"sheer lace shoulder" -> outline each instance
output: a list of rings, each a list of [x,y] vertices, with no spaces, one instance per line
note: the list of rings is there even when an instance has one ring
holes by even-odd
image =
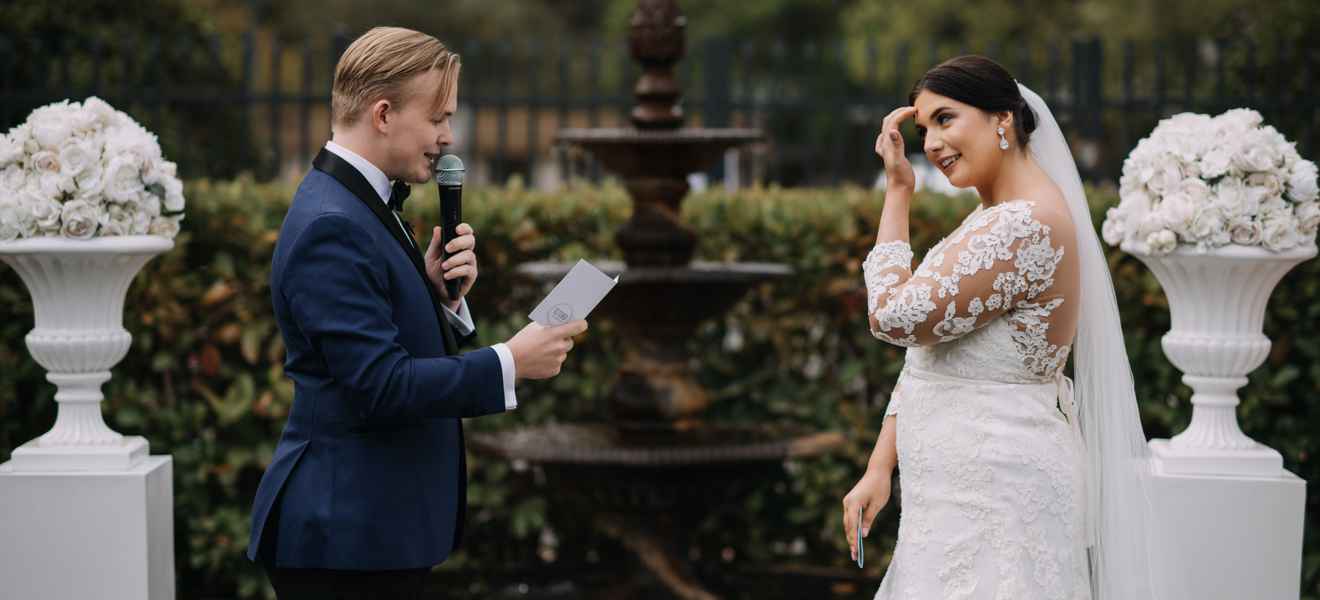
[[[879,339],[902,346],[930,346],[959,339],[1002,317],[1014,325],[1014,338],[1031,373],[1051,374],[1061,368],[1075,327],[1075,307],[1063,308],[1067,299],[1076,297],[1076,272],[1069,272],[1068,249],[1075,248],[1075,233],[1066,212],[1035,201],[1015,200],[973,213],[953,232],[931,250],[913,272],[910,267],[914,254],[906,241],[878,243],[863,264],[871,332]],[[1055,326],[1060,320],[1072,322]]]

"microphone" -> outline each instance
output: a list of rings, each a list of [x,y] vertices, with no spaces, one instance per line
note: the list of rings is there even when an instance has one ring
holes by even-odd
[[[443,248],[457,237],[456,229],[462,218],[461,199],[465,170],[462,162],[456,155],[448,154],[440,157],[435,168],[435,177],[438,187],[442,225],[441,238],[443,261],[449,258],[453,255]],[[444,281],[446,291],[450,301],[458,299],[461,278]]]

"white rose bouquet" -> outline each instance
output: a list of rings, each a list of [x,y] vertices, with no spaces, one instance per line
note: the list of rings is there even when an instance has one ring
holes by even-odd
[[[1277,252],[1304,245],[1313,245],[1320,222],[1316,163],[1301,159],[1294,146],[1271,126],[1262,126],[1262,115],[1251,109],[1233,109],[1215,117],[1185,112],[1161,121],[1147,138],[1142,139],[1124,162],[1120,186],[1120,204],[1109,209],[1101,233],[1110,246],[1132,241],[1144,244],[1153,255],[1167,254],[1180,244],[1194,245],[1203,250],[1233,244],[1264,247]]]
[[[172,238],[177,235],[185,202],[175,163],[163,159],[157,138],[131,118],[94,96],[81,103],[59,102],[35,109],[24,123],[0,135],[0,242],[43,236],[61,236],[72,239],[87,239],[97,236],[154,235]]]

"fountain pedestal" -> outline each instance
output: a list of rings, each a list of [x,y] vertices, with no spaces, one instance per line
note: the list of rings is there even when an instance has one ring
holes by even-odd
[[[615,233],[625,261],[597,263],[609,275],[622,275],[595,313],[613,322],[626,341],[623,362],[608,394],[609,410],[605,422],[544,425],[471,437],[474,451],[535,465],[563,501],[551,509],[570,514],[571,523],[586,523],[634,553],[648,572],[678,599],[712,600],[717,597],[698,580],[687,556],[692,533],[713,508],[741,506],[746,493],[765,481],[781,476],[785,460],[820,455],[844,444],[843,434],[787,425],[730,426],[707,423],[701,418],[712,400],[692,376],[688,344],[701,323],[724,313],[756,285],[791,274],[787,265],[763,263],[693,263],[697,236],[679,217],[689,174],[709,167],[727,150],[763,138],[760,130],[682,128],[681,94],[672,72],[683,51],[685,21],[674,0],[640,0],[631,22],[630,49],[645,71],[634,90],[638,103],[632,114],[633,128],[560,130],[558,142],[582,147],[622,180],[633,202],[633,214]],[[543,284],[559,281],[568,271],[569,264],[532,263],[518,269],[523,276]],[[635,597],[636,577],[629,576],[607,597]]]

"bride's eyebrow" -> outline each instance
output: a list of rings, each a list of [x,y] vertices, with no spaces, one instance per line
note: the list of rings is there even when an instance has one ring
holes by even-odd
[[[913,115],[913,122],[921,129],[925,128],[920,124],[924,121],[922,113],[919,111]],[[930,119],[934,119],[943,111],[947,110],[947,106],[939,106],[930,113]]]

